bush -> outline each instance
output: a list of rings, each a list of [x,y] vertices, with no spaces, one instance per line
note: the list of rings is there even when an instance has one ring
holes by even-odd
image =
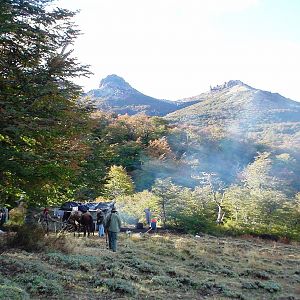
[[[12,247],[20,248],[27,251],[40,251],[44,249],[46,245],[45,236],[45,234],[42,228],[38,226],[34,225],[29,225],[25,224],[21,226],[20,226],[17,231],[15,236],[13,236],[9,241],[8,239],[8,244],[11,248]]]
[[[124,294],[135,295],[136,293],[136,291],[133,285],[127,280],[122,279],[118,278],[114,278],[110,279],[98,279],[93,282],[93,286],[98,287],[102,286],[106,286],[110,291],[119,292],[117,293]]]
[[[23,274],[16,277],[16,281],[20,283],[25,286],[26,290],[32,294],[45,295],[45,296],[50,295],[55,295],[59,294],[64,291],[60,283],[56,280],[55,280],[43,277],[45,276],[27,274]]]
[[[115,291],[121,293],[129,294],[131,295],[135,295],[136,292],[134,286],[129,282],[125,280],[121,279],[106,279],[104,283],[111,291]]]
[[[48,250],[57,250],[63,253],[67,254],[72,253],[75,246],[75,243],[71,243],[67,238],[65,234],[59,234],[61,235],[49,236],[45,237],[45,245]]]
[[[23,290],[20,288],[16,286],[0,285],[0,300],[25,300],[30,299],[28,294]]]
[[[168,277],[169,276],[154,276],[152,279],[152,283],[164,286],[177,287],[181,286],[181,285],[176,279]]]

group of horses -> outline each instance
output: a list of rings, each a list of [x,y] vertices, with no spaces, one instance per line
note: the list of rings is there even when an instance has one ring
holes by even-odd
[[[95,227],[94,220],[92,216],[88,211],[86,212],[82,212],[78,210],[79,211],[73,211],[66,215],[66,218],[64,215],[63,221],[66,223],[63,227],[63,231],[73,232],[75,237],[76,232],[79,236],[82,231],[84,236],[92,234],[94,235]],[[106,219],[105,217],[104,220]]]

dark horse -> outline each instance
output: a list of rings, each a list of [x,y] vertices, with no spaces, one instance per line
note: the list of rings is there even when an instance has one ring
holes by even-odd
[[[84,234],[85,237],[87,232],[89,237],[91,232],[93,233],[94,231],[94,226],[93,219],[91,215],[88,211],[83,213],[80,211],[72,211],[67,221],[67,223],[66,230],[75,232],[74,233],[74,237],[76,232],[78,233],[78,236],[82,230]]]

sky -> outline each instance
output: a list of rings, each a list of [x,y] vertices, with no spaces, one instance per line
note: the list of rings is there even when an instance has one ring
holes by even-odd
[[[208,91],[210,86],[218,85],[230,80],[240,80],[249,85],[266,91],[277,92],[289,98],[300,102],[300,1],[296,0],[57,0],[53,3],[59,7],[80,11],[74,19],[82,33],[74,45],[75,55],[81,63],[91,65],[90,69],[94,74],[88,79],[82,78],[77,82],[87,91],[98,87],[101,79],[112,73],[124,78],[130,85],[146,95],[161,99],[175,100],[196,95]]]

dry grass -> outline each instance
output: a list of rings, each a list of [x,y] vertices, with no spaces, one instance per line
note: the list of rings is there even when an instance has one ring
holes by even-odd
[[[232,299],[279,299],[283,300],[300,299],[300,246],[296,244],[287,244],[262,241],[254,239],[218,238],[206,235],[199,238],[186,235],[143,235],[135,234],[130,237],[124,234],[120,234],[117,253],[113,253],[106,249],[105,239],[101,239],[97,236],[88,238],[67,236],[65,242],[70,254],[54,251],[32,254],[25,251],[10,249],[2,253],[0,257],[0,299],[28,299],[28,294],[31,299],[165,299]]]

